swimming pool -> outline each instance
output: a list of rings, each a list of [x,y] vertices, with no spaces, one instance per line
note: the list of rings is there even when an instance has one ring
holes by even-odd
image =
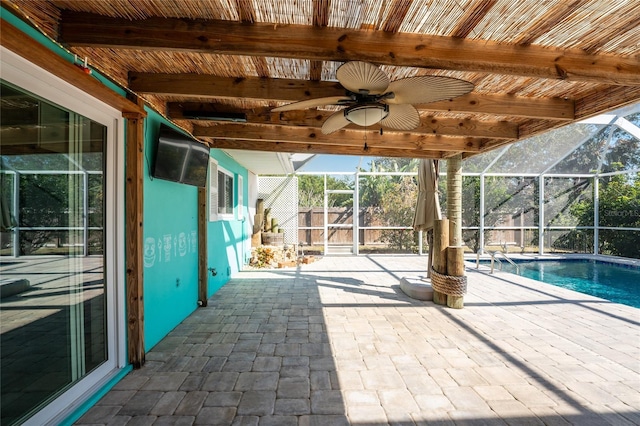
[[[519,275],[529,278],[558,286],[605,299],[618,303],[640,308],[640,269],[636,267],[592,260],[583,259],[577,260],[549,261],[545,260],[535,261],[516,261],[519,267]],[[503,260],[503,271],[516,273],[515,268]]]

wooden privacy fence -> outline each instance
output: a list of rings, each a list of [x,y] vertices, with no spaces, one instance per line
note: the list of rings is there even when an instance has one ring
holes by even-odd
[[[322,207],[314,208],[306,208],[300,207],[298,210],[298,241],[307,245],[322,245],[324,242],[324,211]],[[353,224],[353,209],[344,207],[332,207],[327,210],[328,220],[328,224]],[[376,218],[376,208],[368,207],[359,209],[358,218],[358,226],[359,228],[388,226]],[[337,244],[351,244],[353,241],[353,229],[329,228],[329,242]],[[383,244],[380,240],[382,233],[382,229],[359,229],[359,243],[362,245],[370,245]]]

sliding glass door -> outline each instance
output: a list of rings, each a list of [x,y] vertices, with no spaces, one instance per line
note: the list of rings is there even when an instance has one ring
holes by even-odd
[[[108,218],[108,207],[114,204],[113,180],[107,167],[109,126],[32,93],[8,81],[0,80],[1,99],[0,112],[0,220],[0,357],[0,413],[2,426],[26,422],[40,423],[56,417],[52,409],[62,413],[84,394],[76,388],[89,389],[116,368],[115,298],[113,244],[108,236],[113,218]]]

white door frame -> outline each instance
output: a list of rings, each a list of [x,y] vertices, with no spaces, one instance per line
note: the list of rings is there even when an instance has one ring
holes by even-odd
[[[126,364],[126,332],[124,272],[124,195],[124,120],[121,112],[107,105],[54,75],[35,65],[0,45],[0,78],[7,82],[63,108],[80,114],[107,127],[105,185],[105,229],[110,230],[104,233],[105,262],[104,266],[107,330],[107,361],[98,367],[26,421],[24,425],[41,425],[59,422],[71,414],[117,374]]]

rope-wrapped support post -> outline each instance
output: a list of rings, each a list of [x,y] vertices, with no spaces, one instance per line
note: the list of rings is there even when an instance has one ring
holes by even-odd
[[[431,281],[435,296],[436,292],[446,295],[446,300],[447,306],[454,308],[462,308],[462,304],[456,304],[462,300],[467,288],[467,276],[452,276],[440,273],[432,269],[432,274]],[[452,298],[452,304],[449,304],[449,298]]]
[[[447,304],[447,293],[438,290],[434,284],[433,271],[445,276],[447,272],[447,249],[449,241],[449,223],[448,219],[434,220],[433,239],[433,252],[432,279],[432,286],[434,290],[433,295],[433,299],[434,303],[442,305]]]
[[[464,287],[462,294],[456,293],[457,294],[447,293],[447,306],[451,308],[462,309],[464,305],[463,297],[466,292],[466,278],[464,275],[464,248],[460,246],[449,246],[447,249],[447,275],[450,277],[463,278],[461,288]]]

